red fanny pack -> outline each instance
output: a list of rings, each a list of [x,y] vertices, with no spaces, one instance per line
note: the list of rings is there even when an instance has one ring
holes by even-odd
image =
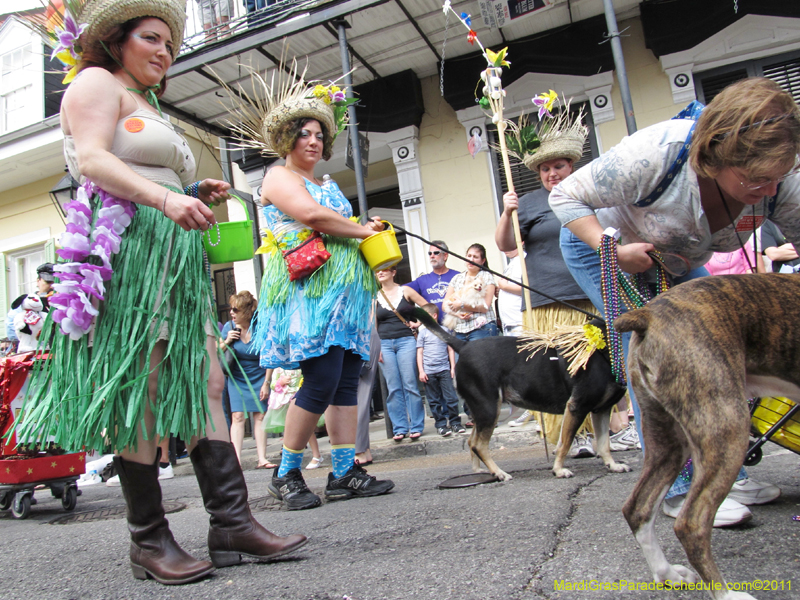
[[[309,238],[294,248],[283,252],[283,256],[290,276],[290,281],[293,281],[304,278],[310,275],[318,269],[330,258],[330,254],[326,249],[320,233],[315,230]]]

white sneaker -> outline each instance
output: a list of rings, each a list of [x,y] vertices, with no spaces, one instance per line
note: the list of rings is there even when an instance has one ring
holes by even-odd
[[[594,451],[592,442],[594,437],[590,434],[585,435],[576,435],[572,443],[568,456],[572,458],[589,458],[597,456]]]
[[[718,509],[712,526],[716,528],[737,525],[748,521],[752,518],[752,514],[748,508],[740,503],[727,497],[723,501]],[[679,495],[665,500],[662,504],[662,510],[665,515],[673,518],[677,517],[685,501],[685,495]]]
[[[120,487],[121,485],[120,479],[119,475],[115,475],[107,480],[106,482],[106,486],[113,487]]]
[[[534,416],[534,412],[529,410],[525,410],[520,416],[513,420],[508,423],[510,427],[516,427],[524,425]]]
[[[638,434],[635,428],[631,423],[627,427],[610,436],[610,447],[611,451],[622,451],[636,449],[641,449],[641,446]]]
[[[171,479],[174,478],[174,472],[172,466],[170,462],[167,467],[163,468],[159,466],[159,474],[158,479],[161,480]]]
[[[754,505],[765,504],[778,498],[781,494],[781,490],[776,486],[770,484],[758,482],[749,478],[746,478],[734,483],[727,497],[744,505]]]

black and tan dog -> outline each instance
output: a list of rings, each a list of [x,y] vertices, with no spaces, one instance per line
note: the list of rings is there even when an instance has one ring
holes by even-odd
[[[512,336],[494,337],[465,342],[445,332],[425,310],[415,309],[412,315],[460,354],[455,373],[457,389],[469,407],[475,424],[469,439],[470,448],[473,454],[473,471],[480,471],[480,461],[503,482],[512,478],[497,466],[489,453],[489,443],[497,422],[502,400],[524,409],[565,415],[553,469],[556,477],[571,477],[572,473],[563,464],[575,435],[587,415],[591,413],[596,437],[596,451],[611,472],[630,472],[628,465],[615,462],[611,455],[608,431],[611,409],[624,395],[626,388],[617,384],[612,373],[608,357],[602,351],[594,352],[586,366],[573,377],[569,375],[566,360],[553,349],[541,350],[533,354],[523,349],[524,341]],[[596,319],[598,326],[605,327],[602,321]]]
[[[703,278],[687,282],[657,297],[645,307],[620,316],[613,325],[620,331],[633,331],[629,360],[630,383],[641,409],[645,458],[640,478],[622,510],[657,581],[684,582],[698,581],[695,574],[684,566],[670,564],[659,546],[654,527],[657,509],[690,455],[694,466],[693,482],[673,528],[691,564],[706,583],[719,583],[720,589],[710,593],[715,600],[752,600],[749,594],[729,591],[711,553],[712,524],[717,510],[734,483],[747,451],[750,425],[748,397],[781,396],[800,401],[800,324],[797,317],[797,303],[800,298],[800,275],[750,274]]]

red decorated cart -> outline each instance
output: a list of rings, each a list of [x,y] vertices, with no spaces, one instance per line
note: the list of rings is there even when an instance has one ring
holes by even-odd
[[[53,496],[61,499],[63,508],[69,511],[73,510],[77,503],[78,490],[76,482],[85,471],[85,453],[64,453],[52,444],[42,449],[41,444],[29,445],[16,438],[16,427],[21,415],[22,402],[26,391],[30,371],[36,360],[46,360],[46,355],[35,356],[30,352],[0,359],[0,510],[11,509],[13,517],[21,519],[27,518],[35,501],[34,489],[49,488]]]

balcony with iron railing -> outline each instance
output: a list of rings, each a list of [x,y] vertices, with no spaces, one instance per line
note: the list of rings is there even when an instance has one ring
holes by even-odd
[[[265,2],[269,5],[252,12],[247,12],[243,0],[210,0],[209,3],[213,10],[213,15],[203,11],[195,0],[187,0],[187,17],[185,34],[181,51],[182,55],[192,52],[210,44],[222,42],[250,29],[278,23],[287,18],[291,12],[306,7],[310,8],[325,2],[318,0],[258,0],[259,4]],[[220,14],[220,8],[228,5],[231,13],[228,19]],[[257,0],[252,0],[254,6]]]

